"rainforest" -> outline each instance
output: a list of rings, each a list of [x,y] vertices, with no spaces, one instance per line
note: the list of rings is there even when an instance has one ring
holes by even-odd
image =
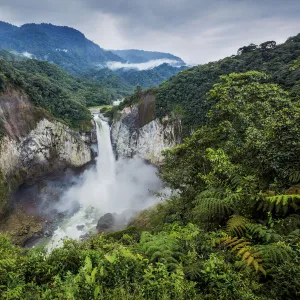
[[[64,299],[68,300],[109,299],[154,299],[221,299],[259,300],[284,299],[299,299],[300,293],[300,34],[278,45],[273,41],[241,47],[236,55],[198,66],[179,68],[175,75],[171,66],[160,67],[169,70],[167,75],[158,78],[156,73],[134,73],[131,78],[125,70],[114,73],[105,69],[86,70],[75,74],[69,70],[79,69],[69,65],[63,70],[52,62],[38,59],[26,59],[6,50],[0,51],[0,154],[10,156],[2,149],[17,149],[22,155],[15,170],[4,159],[0,161],[0,202],[1,206],[0,247],[0,299]],[[56,229],[47,236],[53,238],[56,233],[63,232],[61,242],[51,247],[39,241],[28,245],[19,237],[33,230],[27,223],[17,232],[1,229],[14,212],[14,206],[9,204],[24,187],[34,187],[41,178],[58,169],[59,164],[64,175],[67,169],[85,166],[78,177],[72,173],[70,185],[33,195],[37,200],[44,193],[62,195],[67,189],[69,198],[63,197],[53,201],[58,205],[73,203],[78,198],[78,207],[67,208],[63,215],[65,227],[76,229],[76,235],[64,234],[62,223],[55,223]],[[130,210],[130,217],[120,224],[100,228],[100,216],[105,217],[106,222]],[[119,89],[104,83],[103,75],[118,81],[122,72],[126,73]],[[83,144],[82,134],[86,137],[93,131],[97,133],[96,141]],[[43,138],[52,135],[50,148],[44,154]],[[36,140],[36,128],[43,125],[45,135]],[[23,106],[14,111],[10,104],[17,99]],[[85,236],[78,236],[78,225],[86,229]],[[30,160],[34,149],[38,149],[38,159]],[[79,224],[70,221],[84,214]],[[97,148],[90,157],[90,144]],[[124,97],[120,103],[112,104],[120,96]],[[138,55],[128,50],[124,55]],[[11,111],[17,115],[12,123]],[[17,146],[9,147],[13,140]],[[67,161],[63,165],[61,155]],[[119,55],[117,51],[108,55]]]

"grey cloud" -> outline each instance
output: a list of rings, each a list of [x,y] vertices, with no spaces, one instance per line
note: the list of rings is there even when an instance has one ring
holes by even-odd
[[[251,42],[258,43],[271,39],[282,42],[287,38],[300,32],[300,0],[178,0],[54,0],[50,1],[32,0],[0,0],[0,19],[17,24],[29,22],[50,22],[55,24],[72,26],[82,31],[85,35],[105,48],[138,48],[148,50],[167,51],[175,54],[192,63],[202,63],[236,53],[238,48]]]

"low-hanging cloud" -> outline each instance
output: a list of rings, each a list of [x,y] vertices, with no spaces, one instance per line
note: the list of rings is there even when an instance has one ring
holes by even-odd
[[[175,60],[167,59],[158,59],[156,60],[151,60],[147,62],[143,63],[126,63],[111,61],[107,62],[106,66],[110,69],[112,70],[125,69],[133,69],[141,71],[141,70],[145,70],[152,69],[162,64],[166,63],[172,66],[176,66],[174,67],[180,66],[179,62]]]

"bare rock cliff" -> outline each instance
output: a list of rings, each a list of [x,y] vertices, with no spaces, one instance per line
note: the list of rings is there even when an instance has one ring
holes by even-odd
[[[181,142],[181,125],[180,120],[173,119],[166,117],[162,120],[156,119],[154,114],[155,100],[155,96],[151,94],[146,94],[141,100],[139,104],[124,108],[122,112],[117,116],[113,123],[111,131],[112,142],[118,156],[129,157],[136,155],[156,165],[158,165],[163,161],[162,150],[176,146]]]
[[[46,112],[33,106],[27,95],[23,92],[9,88],[5,93],[0,96],[0,217],[7,206],[7,196],[9,192],[17,186],[36,177],[61,168],[70,167],[79,167],[89,162],[92,158],[91,150],[87,142],[86,135],[82,136],[65,125],[49,117]]]

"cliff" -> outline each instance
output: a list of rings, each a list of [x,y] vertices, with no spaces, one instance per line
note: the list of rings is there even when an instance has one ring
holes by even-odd
[[[113,146],[118,156],[129,157],[136,155],[156,165],[159,165],[163,159],[161,151],[178,145],[181,141],[181,125],[180,120],[166,117],[161,120],[155,118],[154,110],[155,106],[155,96],[150,92],[143,96],[139,103],[130,107],[126,107],[116,116],[112,126],[111,134]]]
[[[88,140],[86,134],[82,137],[79,133],[70,129],[65,125],[52,118],[44,111],[34,106],[27,95],[23,91],[9,88],[0,96],[0,200],[0,216],[5,213],[9,203],[7,201],[9,193],[19,185],[36,177],[61,168],[70,167],[79,167],[89,162],[92,158],[91,151],[88,145]]]

